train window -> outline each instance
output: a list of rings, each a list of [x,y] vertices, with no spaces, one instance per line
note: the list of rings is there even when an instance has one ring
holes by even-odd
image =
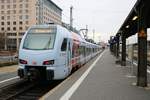
[[[35,31],[35,29],[32,29],[28,32],[28,33],[25,39],[23,46],[24,49],[35,50],[44,50],[53,49],[55,40],[56,33],[54,32],[55,31],[51,32],[47,29],[36,29],[37,30],[43,30],[41,31]]]
[[[65,37],[62,43],[61,50],[62,51],[66,51],[67,47],[67,39]]]
[[[69,41],[68,50],[71,51],[70,43]]]

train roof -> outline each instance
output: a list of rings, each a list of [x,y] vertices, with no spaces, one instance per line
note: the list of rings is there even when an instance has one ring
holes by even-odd
[[[71,33],[71,35],[70,35],[74,40],[78,40],[87,44],[89,44],[95,46],[99,46],[99,45],[91,43],[87,41],[83,38],[82,39],[81,35],[71,31],[60,25],[52,24],[43,24],[41,25],[34,25],[29,28],[29,29],[34,28],[46,28],[53,27],[57,27],[57,29],[64,30],[64,31],[68,31],[68,33]],[[64,32],[66,33],[67,33],[67,32]]]

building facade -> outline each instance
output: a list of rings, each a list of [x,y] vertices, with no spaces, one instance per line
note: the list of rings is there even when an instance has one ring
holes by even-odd
[[[19,48],[19,44],[21,40],[21,39],[25,32],[31,25],[49,23],[53,23],[60,24],[62,23],[61,18],[62,20],[62,9],[58,7],[55,3],[50,0],[0,0],[0,50],[16,50]]]

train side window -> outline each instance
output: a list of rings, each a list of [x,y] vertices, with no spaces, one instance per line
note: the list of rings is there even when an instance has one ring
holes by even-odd
[[[67,39],[65,37],[64,39],[61,46],[61,51],[66,51],[67,47]]]

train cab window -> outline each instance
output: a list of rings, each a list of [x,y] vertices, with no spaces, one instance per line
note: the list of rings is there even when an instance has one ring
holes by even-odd
[[[53,49],[54,47],[56,32],[56,28],[52,29],[46,28],[33,28],[29,30],[27,35],[24,41],[23,47],[24,49],[33,50],[46,50]]]
[[[66,51],[67,47],[67,39],[65,37],[64,39],[61,46],[61,51]]]

